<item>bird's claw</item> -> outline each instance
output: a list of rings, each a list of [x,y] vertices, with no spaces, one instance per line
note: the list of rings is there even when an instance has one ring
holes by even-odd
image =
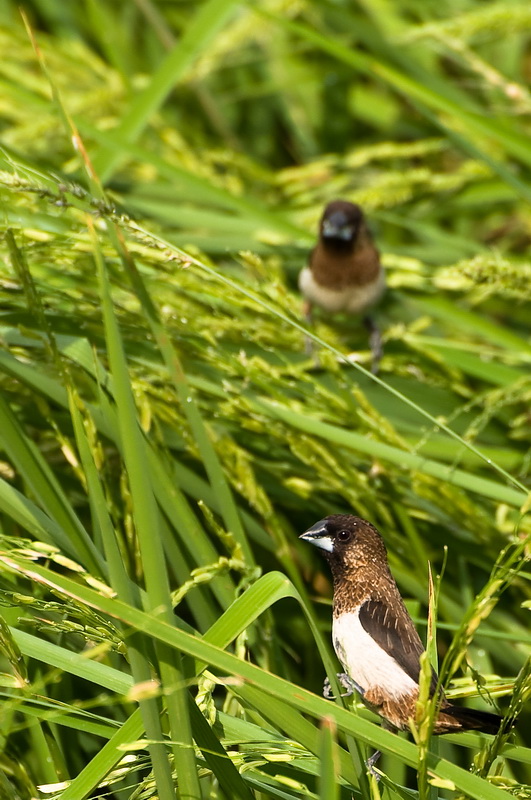
[[[310,357],[314,356],[315,361],[315,348],[313,339],[309,336],[305,334],[304,339],[304,351],[306,356]]]
[[[346,690],[344,693],[340,693],[339,697],[344,697],[351,696],[355,690],[363,697],[364,691],[361,686],[357,683],[345,673],[338,673],[337,676],[339,683]],[[336,699],[332,692],[329,679],[326,677],[323,687],[323,695],[325,699]]]
[[[372,317],[368,315],[363,318],[364,324],[369,333],[369,342],[372,358],[371,371],[373,374],[377,374],[379,370],[379,364],[383,354],[383,344],[380,330]]]
[[[381,755],[381,751],[377,750],[366,760],[365,764],[367,768],[368,773],[375,777],[376,781],[379,781],[381,776],[375,769],[375,765]]]

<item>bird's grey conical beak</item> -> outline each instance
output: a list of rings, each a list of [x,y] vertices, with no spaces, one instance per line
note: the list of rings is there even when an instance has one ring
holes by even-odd
[[[347,240],[352,239],[355,233],[356,227],[353,221],[342,211],[336,211],[322,221],[322,233],[325,238],[335,238]]]
[[[333,552],[333,542],[327,530],[327,520],[323,519],[316,523],[309,529],[298,538],[300,538],[328,552]]]

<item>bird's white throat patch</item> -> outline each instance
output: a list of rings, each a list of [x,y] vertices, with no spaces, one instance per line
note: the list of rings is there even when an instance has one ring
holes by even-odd
[[[359,621],[359,609],[354,612],[347,612],[333,618],[332,637],[335,651],[347,674],[365,691],[380,687],[388,694],[398,698],[418,689],[418,684],[410,678],[394,658],[378,645],[375,641],[365,630]]]

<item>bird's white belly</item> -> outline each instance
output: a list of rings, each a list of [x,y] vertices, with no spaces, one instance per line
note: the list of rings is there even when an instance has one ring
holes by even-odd
[[[304,267],[299,275],[299,287],[302,294],[310,301],[316,305],[332,313],[343,311],[351,313],[360,313],[378,301],[385,288],[385,276],[383,270],[379,271],[378,278],[371,283],[359,286],[346,287],[339,289],[331,289],[318,284],[315,280],[309,267]]]
[[[347,674],[365,691],[381,686],[388,694],[398,697],[418,689],[418,684],[410,678],[407,674],[393,658],[385,652],[363,628],[359,619],[359,611],[344,613],[333,619],[332,636],[335,651]]]

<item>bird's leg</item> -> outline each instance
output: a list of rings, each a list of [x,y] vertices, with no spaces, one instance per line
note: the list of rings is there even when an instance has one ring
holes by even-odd
[[[303,303],[303,316],[304,320],[309,327],[312,323],[312,305],[311,301],[307,300]],[[305,354],[308,356],[312,356],[314,351],[314,344],[312,339],[305,334]]]
[[[381,755],[381,750],[377,750],[366,760],[366,766],[369,773],[375,777],[378,782],[381,776],[377,773],[374,767]],[[392,731],[396,731],[395,727],[383,718],[381,722],[381,727],[386,730]]]
[[[342,697],[352,695],[354,690],[359,693],[362,698],[366,691],[355,681],[345,673],[338,673],[337,677],[341,686],[347,690],[339,695]],[[378,782],[381,776],[375,771],[374,766],[382,753],[377,749],[365,762],[368,772],[375,777]],[[329,680],[327,677],[324,682],[323,691],[323,696],[327,699],[335,699],[331,693],[331,689]]]
[[[341,686],[347,690],[339,695],[342,697],[352,695],[354,691],[358,692],[362,698],[366,691],[355,681],[345,673],[338,673],[337,677]],[[365,762],[368,772],[375,777],[378,782],[380,779],[380,774],[373,768],[381,755],[381,751],[377,750]],[[323,696],[327,699],[336,699],[331,693],[330,681],[326,677],[323,687]]]
[[[381,755],[381,750],[376,750],[365,762],[368,772],[375,777],[378,782],[380,780],[380,776],[378,772],[374,768],[374,767]]]
[[[337,677],[341,686],[347,690],[339,695],[342,697],[351,696],[356,690],[362,697],[365,693],[362,687],[345,673],[338,673]],[[323,687],[323,696],[327,699],[335,699],[331,692],[331,686],[328,678],[326,678]]]
[[[366,315],[363,319],[363,323],[368,331],[369,333],[369,342],[372,358],[371,371],[373,374],[377,374],[379,369],[379,363],[383,355],[383,347],[381,333],[375,321],[370,315]]]

